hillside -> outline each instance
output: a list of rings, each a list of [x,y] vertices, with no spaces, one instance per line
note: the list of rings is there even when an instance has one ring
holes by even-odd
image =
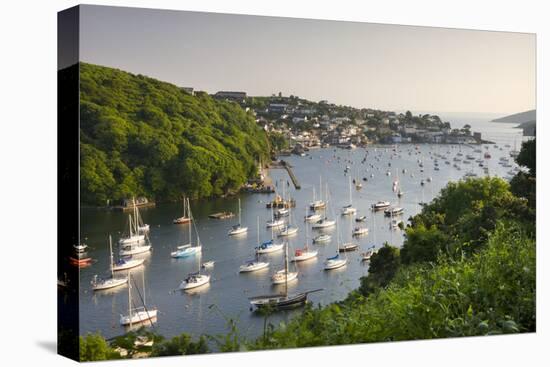
[[[536,120],[536,110],[530,110],[523,112],[514,114],[496,119],[492,120],[492,122],[514,123],[518,123],[519,124],[534,121]]]
[[[267,158],[269,150],[269,144],[266,134],[255,122],[253,115],[246,112],[236,103],[215,100],[205,93],[198,93],[193,96],[174,85],[147,77],[97,65],[80,63],[81,202],[86,204],[105,205],[107,200],[118,200],[136,195],[142,195],[158,200],[175,200],[184,193],[192,197],[219,196],[238,189],[247,179],[256,174],[256,163],[260,157]]]

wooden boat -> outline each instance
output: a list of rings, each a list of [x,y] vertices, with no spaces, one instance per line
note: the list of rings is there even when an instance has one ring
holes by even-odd
[[[228,219],[234,217],[234,213],[230,212],[217,212],[219,213],[215,213],[208,215],[209,218],[214,219],[222,220],[223,219]]]
[[[338,251],[341,252],[348,252],[357,250],[359,245],[356,243],[348,242],[339,247]]]
[[[187,224],[191,222],[192,220],[188,210],[189,206],[189,202],[188,198],[183,198],[183,215],[180,217],[173,220],[173,224]]]

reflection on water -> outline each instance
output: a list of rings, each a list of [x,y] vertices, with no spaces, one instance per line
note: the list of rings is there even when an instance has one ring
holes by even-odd
[[[379,248],[386,240],[396,246],[403,245],[403,232],[398,229],[389,230],[391,218],[385,217],[383,212],[371,212],[370,205],[382,199],[404,208],[404,213],[400,218],[405,221],[421,209],[419,203],[429,201],[450,181],[459,180],[468,170],[483,176],[483,170],[475,163],[459,171],[439,158],[439,171],[434,170],[434,154],[441,154],[451,161],[459,151],[471,155],[476,148],[452,146],[424,146],[400,145],[394,153],[390,147],[372,147],[350,151],[330,148],[310,151],[307,157],[284,157],[293,167],[302,189],[295,191],[285,170],[271,169],[270,174],[280,193],[283,189],[298,202],[291,221],[300,229],[297,235],[286,239],[289,243],[289,257],[306,243],[304,226],[308,225],[308,245],[319,252],[317,259],[290,265],[290,269],[298,268],[298,280],[288,284],[291,292],[324,288],[308,297],[315,304],[325,304],[342,299],[352,290],[359,286],[359,279],[368,273],[368,262],[361,261],[360,254],[373,245]],[[242,225],[249,227],[247,235],[230,237],[226,234],[237,219],[218,220],[207,218],[210,213],[236,210],[238,197],[190,202],[202,245],[202,262],[214,259],[215,265],[210,269],[200,269],[211,276],[211,284],[185,292],[178,291],[178,286],[188,273],[198,271],[200,264],[198,256],[173,260],[170,254],[177,246],[189,242],[189,225],[173,225],[172,220],[181,214],[181,203],[160,204],[155,208],[140,211],[144,220],[151,226],[150,239],[154,250],[146,256],[145,266],[132,270],[132,275],[146,303],[158,307],[159,313],[154,329],[168,337],[185,332],[195,335],[206,333],[212,335],[227,332],[227,324],[224,316],[236,319],[240,329],[249,336],[260,335],[263,327],[263,318],[254,316],[250,310],[249,297],[283,291],[285,286],[273,286],[270,275],[284,267],[284,251],[261,255],[260,260],[270,262],[269,269],[250,273],[239,273],[239,266],[253,258],[258,236],[261,242],[270,239],[273,233],[265,224],[271,217],[271,210],[266,209],[266,203],[273,199],[273,194],[242,194]],[[81,333],[100,331],[106,337],[120,335],[125,331],[118,323],[120,314],[126,314],[128,307],[128,289],[124,287],[93,293],[90,282],[94,274],[109,276],[108,235],[112,234],[115,243],[126,226],[127,214],[83,208],[81,219],[81,231],[91,249],[89,254],[98,261],[90,267],[81,270],[80,307]],[[312,199],[314,186],[319,195],[319,175],[324,184],[328,184],[330,199],[327,212],[330,219],[338,217],[339,227],[314,231],[303,219],[306,207]],[[340,209],[349,202],[348,178],[343,170],[350,165],[349,175],[360,180],[367,178],[361,190],[353,190],[353,206],[357,208],[357,216],[367,215],[364,223],[355,223],[355,216],[340,217]],[[359,244],[359,250],[343,254],[350,261],[344,268],[328,271],[324,270],[324,260],[336,253],[338,243],[353,241]],[[505,177],[510,169],[498,164],[498,158],[508,156],[508,149],[501,150],[490,145],[487,150],[493,156],[488,162],[489,174]],[[297,309],[278,313],[270,317],[271,323],[288,320],[301,310]],[[357,225],[369,227],[368,235],[352,239],[352,229]],[[325,243],[312,243],[312,239],[321,233],[331,233],[332,239]],[[392,190],[392,185],[398,174],[404,196],[400,198]],[[433,178],[423,186],[419,182],[429,177]],[[419,166],[418,159],[424,163],[424,173]],[[259,234],[256,224],[258,215],[260,219]],[[133,300],[139,306],[139,296]],[[197,242],[193,229],[193,243]]]

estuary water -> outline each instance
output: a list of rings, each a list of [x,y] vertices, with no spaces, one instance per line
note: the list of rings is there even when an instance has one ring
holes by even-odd
[[[324,194],[328,184],[329,200],[328,216],[339,221],[338,227],[328,231],[332,236],[332,241],[324,244],[311,244],[311,238],[320,232],[309,229],[309,244],[319,251],[318,259],[297,264],[298,280],[289,284],[289,292],[323,288],[321,292],[310,294],[309,299],[315,304],[325,304],[344,299],[349,292],[359,286],[359,279],[368,273],[368,263],[360,261],[359,253],[372,246],[381,247],[386,241],[395,246],[402,246],[404,238],[401,229],[390,229],[390,220],[382,212],[372,213],[370,206],[381,199],[404,208],[403,221],[419,212],[421,202],[429,202],[450,181],[460,180],[468,171],[483,177],[484,170],[474,161],[467,164],[452,161],[459,154],[471,154],[477,159],[488,151],[492,158],[484,159],[489,174],[507,178],[514,167],[503,167],[499,162],[500,157],[507,157],[515,142],[521,143],[521,132],[509,124],[490,124],[487,120],[474,123],[469,119],[473,131],[481,131],[484,138],[495,141],[499,146],[420,145],[372,146],[350,150],[331,148],[312,150],[305,156],[281,157],[293,166],[293,170],[302,188],[295,190],[285,169],[271,169],[269,173],[279,193],[295,199],[298,206],[292,210],[291,222],[300,228],[298,234],[288,239],[290,254],[306,242],[304,217],[308,203],[312,200],[314,187],[318,198],[321,179]],[[272,212],[265,207],[275,194],[243,194],[238,197],[212,200],[190,201],[202,247],[202,261],[215,260],[215,265],[209,272],[212,276],[210,285],[189,293],[180,292],[177,287],[187,274],[198,270],[200,258],[171,259],[170,253],[177,246],[189,242],[189,225],[174,225],[171,220],[182,215],[182,203],[158,204],[156,208],[140,210],[143,221],[151,226],[150,239],[154,250],[146,256],[145,265],[132,271],[132,275],[147,306],[157,306],[159,312],[154,330],[167,337],[186,332],[196,336],[203,334],[215,335],[227,332],[227,320],[235,319],[242,334],[249,337],[261,335],[264,319],[250,311],[249,297],[282,291],[282,286],[272,286],[270,277],[277,270],[284,268],[282,251],[263,257],[271,263],[268,270],[239,275],[239,266],[254,256],[254,247],[261,241],[271,238],[271,230],[265,227]],[[93,292],[90,283],[94,274],[109,276],[109,251],[108,236],[112,235],[114,245],[127,227],[128,214],[82,208],[81,217],[81,236],[90,249],[89,254],[97,261],[91,266],[80,270],[80,334],[99,331],[107,338],[123,334],[125,329],[119,325],[120,314],[126,314],[128,309],[128,290],[126,286],[111,291]],[[349,175],[364,184],[361,190],[352,189],[352,203],[358,210],[357,216],[366,215],[369,235],[353,239],[361,246],[358,251],[347,253],[349,264],[343,268],[331,271],[323,271],[323,261],[336,253],[338,237],[341,243],[350,241],[352,228],[356,226],[355,217],[340,216],[340,207],[349,204]],[[237,212],[238,198],[242,206],[242,224],[249,228],[246,236],[228,237],[228,229],[238,221],[237,216],[224,220],[209,219],[208,214],[223,211]],[[290,320],[299,310],[277,312],[269,318],[271,323]],[[399,181],[403,196],[399,199],[391,187],[395,180]],[[133,303],[141,306],[141,300],[133,288]],[[439,170],[434,170],[437,155]],[[196,234],[193,228],[193,242],[196,243]],[[423,162],[423,173],[418,161]],[[461,169],[452,166],[455,162]]]

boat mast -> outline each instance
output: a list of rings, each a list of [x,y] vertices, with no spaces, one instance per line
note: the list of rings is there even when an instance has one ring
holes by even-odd
[[[131,274],[129,271],[128,278],[128,310],[130,329],[132,326],[132,317],[131,298],[131,287],[132,289],[131,280]]]
[[[351,180],[351,176],[348,176],[349,186],[349,201],[351,207],[352,204],[352,197]]]
[[[288,242],[286,242],[285,245],[285,297],[289,296],[288,295]]]
[[[129,238],[133,237],[132,228],[132,217],[129,213]]]
[[[146,296],[145,281],[145,277],[144,275],[145,271],[142,271],[142,278],[143,296],[143,306],[145,310],[147,310],[146,305]]]
[[[308,226],[306,222],[305,227],[305,250],[308,251]],[[307,215],[307,205],[306,207],[306,217]]]
[[[193,223],[189,223],[189,244],[192,245],[192,228]],[[187,212],[189,220],[192,222],[191,219],[191,214],[189,200],[188,198],[186,199],[187,203]]]
[[[137,236],[139,233],[139,224],[137,207],[135,202],[135,198],[133,196],[132,200],[134,208],[134,222],[135,232],[134,232]]]
[[[238,205],[239,219],[239,227],[241,224],[241,202],[239,197],[238,201]]]
[[[112,241],[111,235],[109,235],[110,254],[110,261],[111,277],[114,278],[113,261]]]

